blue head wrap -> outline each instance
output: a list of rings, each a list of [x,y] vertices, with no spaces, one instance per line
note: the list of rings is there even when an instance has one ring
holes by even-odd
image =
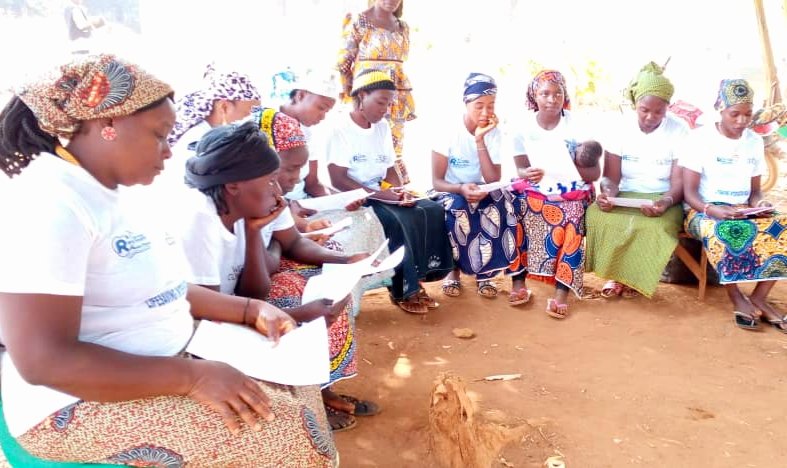
[[[463,98],[465,104],[473,101],[483,96],[492,95],[496,95],[497,91],[497,86],[494,79],[490,76],[478,73],[472,73],[465,79]]]

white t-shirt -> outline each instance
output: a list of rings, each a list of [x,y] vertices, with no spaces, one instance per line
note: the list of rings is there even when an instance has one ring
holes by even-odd
[[[320,161],[321,151],[318,151],[318,148],[313,145],[313,132],[311,128],[301,124],[300,127],[305,136],[309,153],[309,161],[301,168],[299,176],[300,180],[290,192],[284,195],[289,200],[299,200],[307,198],[308,195],[305,191],[305,177],[309,174],[311,161]]]
[[[185,262],[176,238],[161,230],[158,221],[128,192],[107,189],[85,171],[53,155],[43,154],[7,187],[15,200],[4,207],[4,229],[0,230],[0,258],[4,259],[0,273],[0,291],[14,293],[32,293],[83,297],[79,340],[130,353],[148,356],[171,356],[181,351],[191,337],[193,322],[186,299]],[[29,385],[19,374],[7,352],[2,363],[2,394],[4,413],[11,435],[19,436],[54,412],[79,400],[74,397],[43,386]]]
[[[474,135],[470,134],[463,121],[459,120],[458,125],[454,125],[443,137],[433,145],[433,150],[447,158],[448,162],[445,177],[446,182],[454,184],[490,182],[483,179],[479,157]],[[495,127],[484,136],[484,141],[491,160],[495,164],[500,164],[501,138],[501,131]]]
[[[185,219],[182,244],[189,266],[189,283],[209,286],[219,286],[221,293],[234,295],[238,279],[245,263],[246,245],[244,220],[240,219],[233,226],[234,233],[229,231],[222,222],[211,199],[197,190],[192,190],[199,199],[194,202],[196,209],[192,210],[190,219]]]
[[[348,176],[360,184],[372,190],[380,190],[380,183],[385,177],[388,169],[394,165],[395,157],[391,131],[388,122],[384,119],[374,124],[368,129],[361,128],[348,115],[338,121],[337,125],[326,135],[326,154],[328,163],[341,167],[348,168]]]
[[[751,178],[763,175],[765,170],[764,144],[762,138],[749,129],[745,130],[739,139],[731,139],[724,136],[716,129],[715,125],[707,125],[691,132],[688,138],[685,156],[680,156],[680,165],[700,174],[699,194],[706,203],[719,202],[734,204],[747,204],[751,189]]]
[[[669,191],[672,165],[677,159],[681,145],[685,144],[685,139],[688,134],[688,128],[683,122],[670,115],[666,115],[659,127],[649,134],[642,132],[636,119],[629,115],[619,126],[618,131],[609,133],[610,139],[606,147],[608,151],[621,157],[621,179],[619,187],[621,191],[630,191],[644,193],[663,193]]]
[[[527,154],[531,167],[543,169],[546,173],[537,187],[540,192],[546,195],[556,195],[583,188],[587,185],[581,178],[573,162],[572,151],[576,150],[577,145],[588,139],[582,132],[582,126],[574,122],[570,113],[566,110],[557,126],[551,130],[545,130],[538,123],[536,119],[536,112],[529,112],[520,125],[511,131],[509,153],[511,157]]]

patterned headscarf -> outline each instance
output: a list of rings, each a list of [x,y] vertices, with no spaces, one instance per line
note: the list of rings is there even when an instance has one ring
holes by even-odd
[[[51,135],[70,139],[79,129],[82,122],[95,119],[127,116],[173,93],[172,87],[134,65],[119,59],[112,55],[86,56],[60,67],[55,71],[21,89],[16,95],[32,110],[38,121],[40,128]]]
[[[664,69],[655,63],[651,62],[642,68],[638,74],[630,83],[624,94],[631,102],[634,107],[641,98],[647,96],[655,96],[667,102],[670,101],[674,93],[674,86],[663,74]]]
[[[239,101],[245,101],[260,100],[260,94],[251,82],[248,76],[236,72],[222,73],[217,73],[212,65],[208,65],[204,77],[205,85],[203,89],[186,95],[176,103],[177,118],[176,123],[168,138],[170,146],[175,145],[181,136],[189,130],[203,121],[213,111],[213,105],[216,100]]]
[[[536,100],[536,94],[539,87],[543,84],[547,82],[555,84],[561,87],[564,98],[563,110],[570,110],[570,102],[566,82],[564,77],[559,71],[553,70],[543,70],[534,77],[529,86],[527,92],[528,108],[535,111],[538,111],[538,106]]]
[[[252,114],[253,121],[257,122],[262,133],[268,137],[268,142],[279,153],[293,148],[304,147],[307,145],[306,139],[299,122],[295,119],[283,113],[271,108],[263,108],[256,111]]]
[[[473,101],[483,96],[492,95],[497,95],[497,86],[494,79],[490,76],[478,73],[470,73],[464,83],[463,101],[466,104]]]
[[[355,96],[362,91],[371,91],[381,89],[392,90],[396,90],[396,87],[390,73],[384,70],[366,69],[353,78],[353,87],[351,92],[351,96]]]
[[[714,105],[715,110],[722,111],[731,106],[742,103],[753,103],[754,92],[746,80],[742,79],[725,79],[721,80],[717,99]]]

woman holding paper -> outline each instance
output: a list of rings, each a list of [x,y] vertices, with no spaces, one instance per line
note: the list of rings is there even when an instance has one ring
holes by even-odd
[[[0,257],[15,267],[0,269],[0,329],[6,350],[2,367],[3,418],[19,445],[34,456],[48,460],[129,465],[206,466],[335,466],[338,460],[316,387],[283,388],[253,380],[225,363],[187,358],[181,354],[192,336],[194,318],[247,325],[275,339],[295,326],[291,318],[266,302],[220,294],[186,282],[180,245],[131,193],[118,187],[151,183],[171,154],[166,138],[176,121],[171,87],[136,66],[106,54],[67,64],[24,88],[0,114],[0,167],[8,175],[20,174],[10,187],[15,203],[5,205],[5,218],[14,228],[0,231]],[[250,163],[243,170],[254,175],[263,165]]]
[[[607,146],[601,190],[595,204],[588,209],[586,221],[587,225],[585,270],[608,280],[600,293],[605,297],[622,296],[628,298],[641,294],[649,298],[655,293],[661,275],[677,245],[683,215],[680,203],[683,197],[682,172],[676,159],[688,133],[686,125],[666,112],[675,89],[659,66],[652,62],[642,68],[624,93],[636,112],[637,119],[629,118],[611,137],[615,142]],[[645,204],[640,207],[615,207],[621,204]]]
[[[355,77],[352,90],[353,110],[333,128],[327,140],[326,152],[329,164],[328,168],[333,186],[342,191],[362,189],[370,193],[368,201],[383,226],[392,250],[404,245],[406,249],[404,261],[396,268],[393,283],[389,290],[393,302],[408,313],[423,314],[438,305],[421,286],[421,281],[436,281],[445,277],[453,268],[451,248],[445,230],[444,211],[440,205],[429,200],[413,200],[412,195],[401,187],[401,182],[394,168],[395,156],[388,123],[383,119],[395,94],[396,87],[387,72],[368,70]]]
[[[684,224],[686,232],[702,242],[709,262],[717,272],[720,283],[724,285],[733,307],[736,326],[749,330],[757,329],[761,318],[782,333],[787,333],[787,317],[767,302],[768,295],[777,280],[787,279],[787,216],[774,212],[771,203],[764,198],[760,186],[760,180],[765,168],[763,139],[748,128],[752,120],[753,92],[747,81],[740,79],[726,79],[721,81],[715,108],[720,112],[717,123],[693,131],[686,149],[686,157],[679,160],[683,170],[685,200],[690,207]],[[757,283],[748,297],[741,292],[738,283]]]
[[[586,183],[599,177],[599,167],[579,167],[574,164],[572,154],[582,139],[578,137],[580,130],[569,114],[570,104],[564,77],[558,71],[546,70],[537,74],[527,89],[528,108],[533,111],[513,138],[512,149],[516,165],[524,183],[516,185],[524,190],[524,215],[522,221],[525,230],[527,250],[527,273],[556,283],[555,297],[548,299],[545,313],[562,320],[568,313],[567,297],[569,289],[579,296],[583,288],[584,238],[584,213],[591,196],[592,186]]]
[[[293,227],[268,232],[268,226],[282,227],[281,217],[288,211],[277,182],[298,173],[300,166],[285,162],[289,158],[306,160],[305,141],[296,121],[279,112],[272,126],[276,129],[275,138],[281,159],[266,142],[266,136],[260,132],[255,122],[220,127],[207,133],[197,146],[197,156],[189,160],[186,167],[188,184],[200,190],[201,201],[193,204],[201,207],[188,225],[184,246],[190,263],[192,281],[208,287],[218,287],[222,292],[265,300],[284,309],[298,322],[308,322],[323,316],[329,322],[330,384],[357,374],[354,322],[350,313],[349,296],[334,303],[325,300],[301,301],[308,276],[319,274],[319,267],[300,264],[288,259],[271,259],[271,254],[266,247],[276,236],[281,239],[284,255],[296,259],[311,258],[313,264],[342,263],[359,260],[367,254],[351,257],[325,249],[299,236]],[[354,407],[326,387],[322,392],[333,430],[347,429],[356,423],[350,414],[338,414],[333,410],[353,412]],[[251,178],[240,170],[252,158],[264,158],[269,171],[262,176]],[[289,242],[291,236],[297,237],[297,241]]]
[[[526,254],[523,228],[518,220],[520,200],[504,188],[486,192],[479,190],[479,184],[499,182],[501,177],[500,151],[501,133],[497,127],[498,121],[494,111],[497,88],[494,80],[486,75],[472,72],[465,81],[463,97],[466,109],[461,125],[455,125],[435,147],[432,153],[433,188],[441,194],[439,200],[445,208],[446,226],[457,266],[443,282],[442,289],[445,296],[456,297],[460,295],[459,270],[476,277],[478,295],[487,298],[496,298],[498,291],[491,278],[504,270],[512,276],[512,290],[509,297],[510,306],[527,303],[531,294],[524,286],[525,274],[523,260]]]

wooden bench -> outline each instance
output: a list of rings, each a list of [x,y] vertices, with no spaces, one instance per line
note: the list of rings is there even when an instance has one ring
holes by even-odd
[[[675,251],[675,254],[684,264],[698,280],[698,297],[700,301],[704,301],[707,283],[707,258],[704,246],[701,250],[701,255],[699,263],[684,246],[679,243]],[[678,238],[694,239],[686,233],[681,231]]]

